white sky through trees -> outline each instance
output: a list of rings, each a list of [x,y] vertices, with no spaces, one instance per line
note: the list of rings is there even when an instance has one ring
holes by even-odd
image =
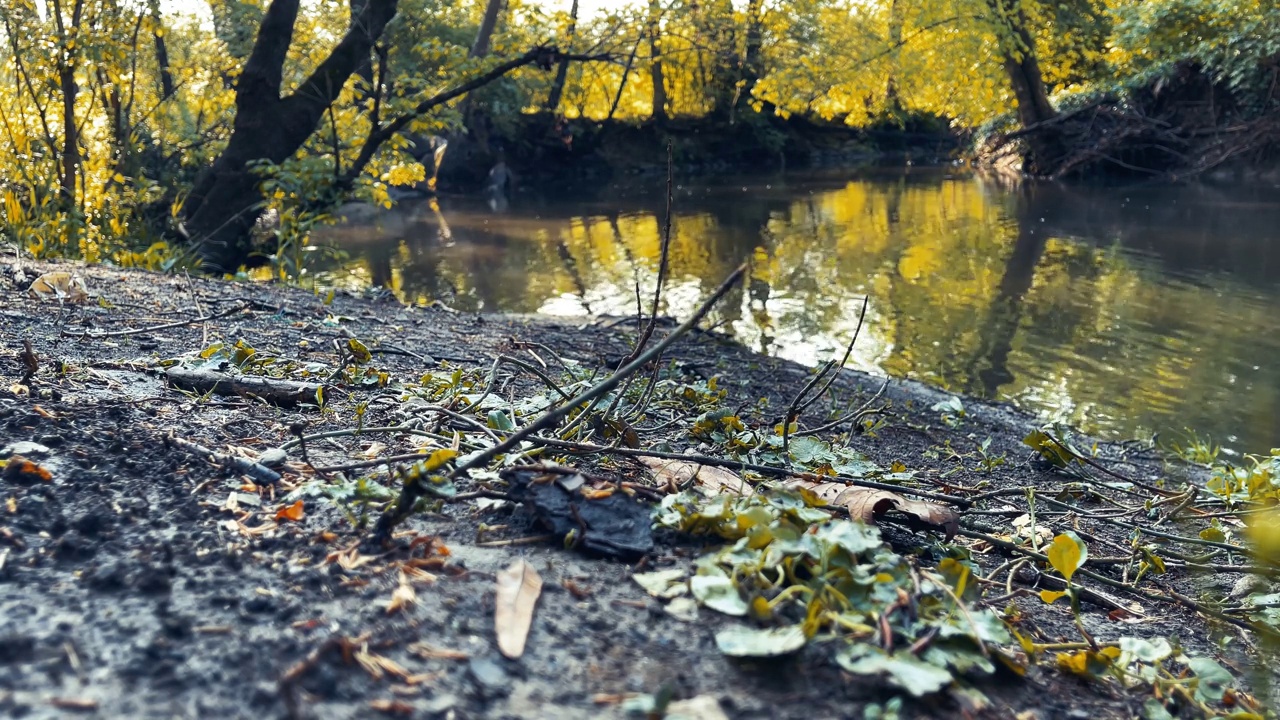
[[[208,0],[161,0],[162,11],[166,14],[175,13],[185,15],[194,15],[206,21],[212,19]],[[634,4],[638,0],[579,0],[580,6],[579,14],[582,19],[589,19],[595,15],[616,10]],[[533,5],[541,5],[549,11],[568,11],[571,5],[571,0],[545,0],[541,2],[532,2]],[[475,0],[478,4],[482,0]]]

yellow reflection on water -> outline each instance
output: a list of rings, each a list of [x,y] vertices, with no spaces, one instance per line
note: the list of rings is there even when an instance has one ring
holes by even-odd
[[[902,174],[859,179],[777,179],[679,188],[672,227],[671,276],[660,312],[683,318],[741,261],[750,263],[749,283],[722,302],[712,321],[755,349],[812,365],[840,352],[853,331],[863,296],[870,293],[872,306],[850,364],[865,370],[918,379],[983,397],[1012,400],[1037,413],[1119,436],[1192,427],[1230,446],[1256,450],[1278,443],[1280,321],[1270,249],[1280,238],[1280,202],[1266,197],[1245,203],[1235,193],[1177,189],[1138,192],[1041,186],[999,187],[973,177]],[[480,203],[446,203],[438,210],[407,203],[371,222],[355,223],[325,233],[351,255],[349,265],[330,272],[388,286],[405,302],[444,301],[462,310],[569,315],[635,315],[638,291],[647,312],[661,252],[664,197],[606,190],[593,199],[549,200],[496,212]],[[1223,236],[1224,216],[1234,232]]]

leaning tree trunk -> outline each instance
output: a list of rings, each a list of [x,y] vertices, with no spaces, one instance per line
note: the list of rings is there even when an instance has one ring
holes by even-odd
[[[229,143],[211,167],[198,178],[184,206],[186,234],[192,239],[206,268],[216,270],[233,270],[247,260],[251,252],[251,231],[263,208],[257,178],[248,165],[253,161],[282,162],[295,154],[315,131],[327,108],[335,101],[348,79],[366,61],[374,44],[396,12],[397,0],[368,0],[358,15],[352,18],[346,34],[311,75],[290,96],[280,97],[284,61],[291,43],[300,0],[273,0],[265,13],[254,44],[237,83],[235,120]]]
[[[560,60],[554,80],[545,107],[548,112],[555,113],[559,107],[567,79],[567,75],[570,61],[565,58]],[[573,0],[570,12],[569,24],[567,28],[567,40],[571,41],[576,32],[576,25],[579,8],[579,0]]]
[[[1036,57],[1034,39],[1028,28],[1028,21],[1020,0],[989,0],[990,5],[1004,26],[1004,39],[1002,43],[1003,64],[1015,97],[1020,125],[1025,129],[1054,118],[1057,114],[1048,99],[1042,73]],[[1052,133],[1031,133],[1026,138],[1027,149],[1024,160],[1024,171],[1034,175],[1046,175],[1051,173],[1054,166],[1062,157],[1064,152],[1060,138]]]

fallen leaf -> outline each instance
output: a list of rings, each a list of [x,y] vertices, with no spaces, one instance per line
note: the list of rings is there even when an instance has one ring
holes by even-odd
[[[674,492],[694,481],[701,493],[708,496],[714,496],[724,493],[739,495],[751,495],[754,491],[752,486],[735,473],[722,468],[685,461],[645,457],[640,457],[639,461],[650,468],[655,479],[663,486]]]
[[[97,700],[83,698],[53,698],[49,703],[58,709],[85,712],[97,711],[99,705]]]
[[[282,507],[275,513],[275,520],[280,520],[301,521],[304,517],[303,501],[299,500],[290,505]]]
[[[393,715],[412,716],[414,712],[414,706],[399,700],[383,699],[370,701],[370,707],[375,710],[384,713]]]
[[[407,651],[421,658],[426,659],[469,660],[471,655],[465,652],[434,647],[425,643],[419,642],[408,646]]]
[[[523,653],[532,622],[534,608],[542,588],[542,580],[533,567],[522,557],[497,574],[495,620],[498,647],[503,655],[511,659],[519,658]]]
[[[399,576],[399,582],[388,603],[386,609],[386,613],[391,614],[411,606],[416,602],[416,592],[405,573],[401,572]]]
[[[792,653],[804,646],[807,640],[800,625],[793,625],[779,628],[759,629],[743,626],[731,626],[717,633],[715,638],[718,647],[723,654],[732,657],[774,657]]]
[[[846,486],[836,483],[818,483],[808,480],[794,480],[788,486],[810,491],[832,505],[845,508],[851,518],[872,525],[891,511],[903,514],[928,527],[943,531],[949,540],[959,530],[959,515],[954,509],[934,503],[908,499],[900,494],[888,491]],[[834,488],[840,488],[839,492],[832,497]]]
[[[38,464],[20,455],[12,455],[3,466],[3,477],[10,482],[33,483],[38,481],[49,482],[53,479],[50,471]]]
[[[713,695],[700,695],[695,697],[671,702],[665,709],[664,717],[671,718],[679,718],[683,720],[729,720],[729,716],[723,711],[718,700]]]
[[[84,281],[77,276],[65,271],[45,273],[34,280],[28,290],[33,297],[43,300],[53,300],[80,303],[89,298]]]
[[[688,589],[688,585],[685,580],[685,570],[677,568],[644,573],[637,573],[632,575],[632,579],[654,597],[662,599],[670,599],[686,593]]]

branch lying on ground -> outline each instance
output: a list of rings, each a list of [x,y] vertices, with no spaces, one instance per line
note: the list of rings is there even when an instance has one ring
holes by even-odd
[[[194,370],[174,367],[164,371],[168,382],[178,388],[200,393],[254,397],[273,405],[292,406],[301,403],[317,403],[324,385],[255,376],[234,375],[208,370]]]
[[[166,443],[190,453],[208,458],[221,465],[236,472],[249,476],[260,484],[275,484],[281,479],[280,474],[258,462],[216,451],[193,442],[177,437],[171,432],[165,439]]]
[[[745,274],[746,265],[738,267],[696,311],[693,315],[652,348],[607,378],[568,402],[548,411],[508,437],[504,442],[498,444],[458,465],[451,475],[455,478],[469,469],[482,466],[513,449],[539,431],[559,423],[574,409],[608,393],[659,355],[668,347],[694,327]],[[423,491],[418,481],[407,482],[394,506],[386,511],[380,518],[374,534],[375,540],[382,541],[389,539],[394,528],[409,515]]]

